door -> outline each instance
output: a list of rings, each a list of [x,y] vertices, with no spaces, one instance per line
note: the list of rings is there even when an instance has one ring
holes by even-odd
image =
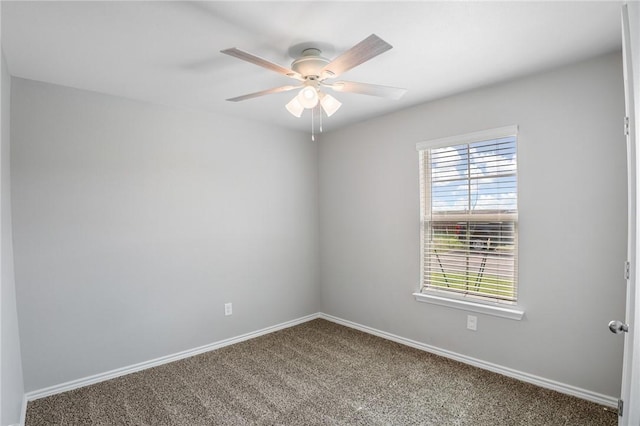
[[[625,110],[625,130],[627,142],[628,184],[628,251],[629,271],[627,283],[625,324],[620,324],[618,329],[624,336],[624,353],[621,396],[622,403],[619,421],[619,426],[640,426],[640,331],[640,323],[637,310],[640,293],[637,291],[636,284],[639,278],[637,268],[640,264],[639,251],[637,245],[640,240],[637,233],[640,229],[636,210],[637,192],[639,188],[637,171],[640,160],[638,156],[638,143],[636,132],[637,118],[635,114],[636,88],[633,83],[638,84],[638,76],[633,74],[633,62],[636,62],[636,74],[638,57],[634,57],[632,52],[640,53],[640,46],[636,46],[639,23],[635,21],[638,15],[638,9],[632,9],[631,13],[633,21],[629,19],[630,12],[627,3],[622,8],[623,67],[624,71]],[[634,4],[631,8],[637,8],[639,4]],[[633,32],[634,39],[630,38]]]

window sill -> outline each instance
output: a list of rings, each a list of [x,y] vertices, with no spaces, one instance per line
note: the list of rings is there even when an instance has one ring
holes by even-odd
[[[515,320],[520,320],[524,317],[524,312],[520,307],[516,306],[509,307],[495,304],[487,304],[469,300],[457,299],[429,293],[413,293],[416,301],[434,304],[442,306],[485,314]]]

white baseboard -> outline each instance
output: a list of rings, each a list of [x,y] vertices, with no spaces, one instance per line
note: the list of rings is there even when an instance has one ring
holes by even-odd
[[[207,352],[267,334],[303,323],[320,317],[320,313],[313,314],[248,333],[209,344],[136,364],[102,373],[52,386],[38,390],[26,393],[24,401],[23,414],[26,414],[26,402],[79,388],[108,380],[143,370],[165,364]]]
[[[320,318],[342,325],[362,331],[373,335],[418,349],[490,371],[497,373],[545,388],[573,396],[596,403],[613,408],[617,408],[618,399],[601,394],[520,371],[481,360],[409,339],[336,317],[331,315],[321,313]]]
[[[617,398],[612,397],[509,368],[429,345],[323,313],[316,313],[259,330],[199,347],[121,368],[26,393],[23,399],[23,404],[20,426],[25,424],[27,402],[111,379],[189,357],[237,343],[316,319],[320,318],[402,344],[422,350],[529,383],[613,408],[617,408]]]

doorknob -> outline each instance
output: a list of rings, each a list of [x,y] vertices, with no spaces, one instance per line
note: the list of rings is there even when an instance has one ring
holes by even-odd
[[[618,334],[622,332],[628,332],[628,325],[619,321],[616,320],[612,321],[608,324],[609,328],[612,333]]]

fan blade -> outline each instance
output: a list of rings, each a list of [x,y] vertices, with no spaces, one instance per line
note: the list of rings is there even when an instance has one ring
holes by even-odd
[[[336,91],[341,92],[348,92],[395,99],[399,99],[406,93],[407,89],[385,86],[377,85],[346,81],[339,81],[332,84],[323,84],[323,86],[327,86]]]
[[[294,79],[303,80],[299,74],[288,68],[283,67],[268,60],[236,48],[228,48],[220,52],[237,58],[254,64]]]
[[[374,34],[371,35],[336,58],[324,67],[322,71],[325,75],[328,74],[327,78],[333,78],[367,61],[392,48],[392,46]]]
[[[303,87],[302,86],[298,86],[286,85],[288,86],[283,86],[269,89],[240,96],[232,98],[226,99],[228,101],[236,102],[245,100],[266,95],[271,94],[283,92],[292,90]]]

